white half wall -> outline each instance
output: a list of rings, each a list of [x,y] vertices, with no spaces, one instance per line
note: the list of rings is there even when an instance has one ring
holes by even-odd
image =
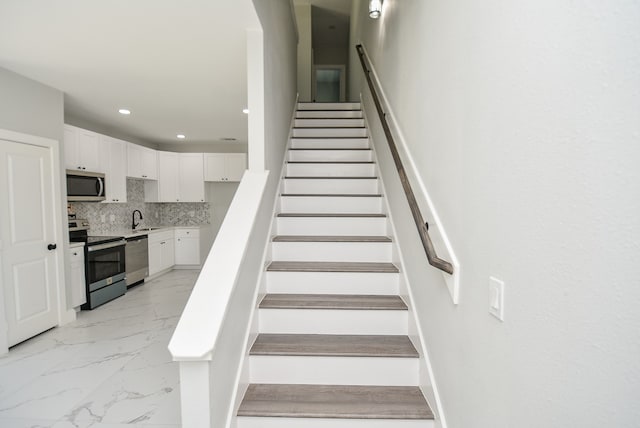
[[[640,310],[640,73],[640,5],[636,2],[601,2],[590,0],[578,3],[549,1],[507,3],[493,0],[478,3],[411,0],[385,0],[380,20],[366,18],[367,1],[354,0],[351,47],[351,98],[360,93],[364,83],[354,47],[360,41],[368,50],[408,150],[463,267],[459,305],[453,305],[439,272],[428,265],[412,223],[400,200],[389,198],[407,271],[449,428],[540,427],[635,427],[640,417]],[[504,323],[489,314],[489,276],[505,281]]]

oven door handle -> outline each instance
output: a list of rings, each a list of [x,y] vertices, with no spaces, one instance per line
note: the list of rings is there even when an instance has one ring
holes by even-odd
[[[93,246],[89,246],[87,249],[88,252],[91,252],[100,250],[107,249],[119,246],[123,246],[127,243],[124,239],[119,241],[111,242],[103,244]]]

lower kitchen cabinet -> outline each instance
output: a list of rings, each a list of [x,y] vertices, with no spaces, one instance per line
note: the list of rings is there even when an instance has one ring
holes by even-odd
[[[168,231],[165,231],[149,234],[149,276],[170,268],[175,264],[175,241],[173,229]]]
[[[198,228],[177,228],[175,231],[175,237],[176,241],[175,246],[175,265],[200,265],[201,262],[200,257],[200,233]]]
[[[71,303],[73,308],[78,307],[86,303],[85,267],[84,264],[84,248],[81,246],[78,247],[70,248],[68,254],[70,262],[71,272],[70,284],[71,286]]]

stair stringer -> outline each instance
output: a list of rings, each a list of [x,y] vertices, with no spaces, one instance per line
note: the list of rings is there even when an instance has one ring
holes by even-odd
[[[372,132],[369,137],[372,156],[375,163],[376,173],[379,180],[380,193],[382,194],[382,207],[387,216],[388,235],[392,238],[392,262],[400,269],[399,284],[399,294],[408,306],[408,330],[410,339],[420,354],[419,361],[419,386],[434,414],[435,428],[447,428],[446,421],[443,416],[442,406],[425,342],[422,330],[418,321],[419,316],[416,311],[410,282],[403,267],[403,255],[397,239],[398,235],[396,231],[392,213],[388,202],[386,189]],[[364,106],[364,101],[361,98],[362,112],[366,128],[370,130],[371,128]]]
[[[237,428],[237,413],[250,382],[250,365],[249,352],[259,333],[259,326],[258,307],[260,302],[264,297],[266,293],[266,268],[272,259],[272,247],[271,243],[277,226],[277,219],[276,214],[281,211],[281,194],[284,187],[284,178],[286,174],[287,162],[288,159],[287,154],[292,142],[292,131],[295,120],[298,102],[298,98],[296,97],[291,121],[289,134],[280,171],[278,188],[274,194],[273,210],[271,214],[271,222],[268,234],[268,238],[264,244],[263,256],[261,263],[263,267],[259,276],[256,286],[253,298],[254,303],[250,316],[250,320],[248,324],[248,328],[244,334],[245,347],[243,359],[237,374],[236,389],[234,392],[233,405],[229,407],[227,418],[227,426],[224,428]]]

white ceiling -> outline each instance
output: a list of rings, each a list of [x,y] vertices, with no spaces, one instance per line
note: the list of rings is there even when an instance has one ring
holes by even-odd
[[[198,143],[218,142],[221,138],[232,137],[243,143],[247,141],[247,116],[241,112],[247,101],[246,52],[246,28],[260,27],[250,0],[0,0],[0,66],[65,92],[65,117],[74,118],[106,128],[117,129],[123,134],[157,144],[177,143],[176,134],[181,133],[187,136],[185,142]],[[129,117],[116,112],[120,108],[128,108],[133,112]]]

